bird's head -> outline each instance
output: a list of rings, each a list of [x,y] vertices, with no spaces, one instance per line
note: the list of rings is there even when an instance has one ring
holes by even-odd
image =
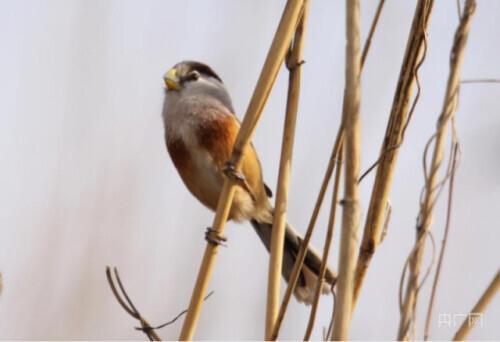
[[[177,64],[166,72],[163,78],[168,91],[182,91],[187,88],[203,86],[212,86],[219,87],[222,85],[222,81],[218,75],[207,65],[199,62],[191,61],[184,61]]]

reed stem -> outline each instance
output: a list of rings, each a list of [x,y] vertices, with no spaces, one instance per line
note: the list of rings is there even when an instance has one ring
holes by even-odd
[[[254,131],[278,73],[280,67],[287,53],[300,16],[304,0],[288,0],[262,70],[234,145],[231,162],[237,171],[240,167],[244,151],[249,144]],[[201,311],[203,302],[215,263],[218,249],[218,244],[207,243],[205,251],[191,298],[188,311],[178,340],[192,340]],[[224,183],[219,199],[216,213],[213,221],[212,228],[217,235],[222,235],[229,213],[234,195],[236,183],[228,177]]]
[[[357,248],[358,240],[359,212],[359,191],[358,186],[360,155],[360,132],[361,126],[359,114],[360,100],[361,95],[360,86],[361,57],[360,50],[360,9],[358,0],[346,0],[346,38],[347,42],[346,49],[346,110],[343,116],[345,135],[344,149],[345,153],[345,186],[344,191],[341,239],[339,263],[339,272],[337,286],[337,300],[335,314],[333,320],[332,340],[347,340],[351,321],[352,303],[354,284],[354,274],[358,252]]]
[[[296,122],[300,92],[300,86],[303,57],[303,50],[308,11],[308,0],[305,0],[301,18],[296,30],[289,57],[286,62],[289,69],[289,84],[281,154],[274,214],[274,218],[271,239],[266,315],[265,335],[268,340],[272,333],[278,314],[280,302],[280,291],[285,232],[287,221],[286,214],[287,210],[289,182],[290,178]]]
[[[383,226],[386,206],[388,201],[398,154],[399,147],[402,142],[404,130],[408,122],[410,103],[417,74],[416,70],[422,61],[427,28],[434,0],[419,0],[415,12],[401,69],[385,135],[381,149],[380,156],[364,227],[363,235],[356,267],[356,275],[354,295],[354,304],[355,306],[367,270],[375,251],[379,244]]]
[[[403,304],[398,334],[398,340],[406,340],[410,338],[410,329],[415,316],[418,292],[419,288],[419,279],[425,244],[425,239],[430,229],[432,218],[432,212],[436,198],[436,191],[438,183],[438,172],[443,160],[448,124],[455,114],[458,97],[458,92],[460,84],[460,72],[463,61],[465,48],[473,16],[476,6],[475,0],[467,0],[465,6],[463,14],[455,34],[454,40],[450,56],[450,69],[442,111],[437,123],[434,147],[430,169],[426,178],[424,199],[421,205],[417,230],[417,237],[414,250],[410,259],[409,266],[410,272]]]

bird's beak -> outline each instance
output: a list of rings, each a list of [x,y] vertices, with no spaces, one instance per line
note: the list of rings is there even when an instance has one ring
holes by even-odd
[[[181,89],[180,80],[177,74],[177,70],[174,68],[170,68],[164,76],[164,81],[166,86],[168,90],[177,90]]]

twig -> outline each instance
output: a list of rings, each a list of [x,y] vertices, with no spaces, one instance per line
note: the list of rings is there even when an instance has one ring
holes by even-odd
[[[106,268],[106,274],[109,285],[116,299],[123,309],[132,317],[140,322],[141,326],[140,330],[145,333],[149,340],[154,341],[161,341],[161,339],[156,333],[149,323],[144,319],[135,306],[129,297],[121,281],[117,268],[113,268],[113,272],[116,280],[118,284],[121,294],[119,293],[112,276],[111,269],[108,265]],[[124,300],[122,299],[122,295],[126,299]]]
[[[333,306],[332,313],[328,328],[325,340],[328,341],[329,341],[331,334],[333,326],[333,317],[335,316],[336,304],[336,294],[333,288],[333,286],[331,290],[331,291],[333,299]]]
[[[289,69],[289,80],[286,111],[281,152],[278,180],[271,240],[268,282],[266,315],[265,334],[266,338],[270,338],[279,311],[281,279],[285,232],[286,226],[286,216],[288,200],[288,192],[291,169],[293,148],[298,107],[300,92],[300,86],[303,58],[303,50],[308,12],[308,5],[309,1],[305,0],[301,18],[296,30],[294,39],[286,63]]]
[[[483,313],[488,305],[489,305],[496,295],[500,290],[500,271],[498,271],[496,275],[488,287],[469,314],[462,324],[459,329],[454,336],[453,339],[455,341],[465,340],[471,330],[475,325],[471,324],[470,317],[472,315],[479,315]]]
[[[452,204],[453,198],[454,183],[455,173],[457,168],[458,154],[459,149],[457,143],[454,143],[453,147],[452,158],[452,169],[449,184],[447,211],[444,235],[443,237],[434,280],[430,298],[427,312],[427,316],[424,331],[424,340],[428,340],[430,328],[430,324],[432,317],[432,311],[434,304],[435,296],[437,291],[437,287],[441,273],[441,269],[444,257],[444,253],[446,248],[446,244],[448,239],[451,221]]]
[[[303,7],[303,0],[289,0],[286,5],[261,73],[234,145],[230,163],[236,171],[240,170],[243,154],[249,144],[254,131],[282,63],[287,53]],[[204,255],[193,291],[187,315],[178,340],[192,340],[195,330],[201,311],[203,301],[214,266],[218,248],[217,244],[207,243]],[[219,199],[217,208],[212,227],[216,234],[222,235],[228,217],[235,191],[235,185],[234,180],[227,178],[224,183]]]
[[[341,146],[338,156],[333,189],[331,206],[329,219],[327,233],[325,238],[325,242],[320,270],[320,274],[316,286],[314,298],[312,304],[308,323],[303,340],[308,341],[310,338],[316,318],[316,314],[324,278],[326,271],[330,249],[333,239],[333,234],[335,226],[338,201],[338,196],[341,172],[342,156],[343,147]]]
[[[459,21],[462,16],[462,12],[461,7],[460,0],[456,0],[456,4],[458,17]]]
[[[468,84],[485,83],[500,83],[500,79],[465,79],[461,80],[462,85],[463,84]]]
[[[417,238],[418,248],[415,249],[409,264],[410,273],[398,333],[398,340],[409,339],[409,330],[410,324],[414,319],[416,309],[418,288],[418,281],[423,255],[425,240],[421,238],[426,235],[430,228],[432,216],[432,207],[434,203],[435,195],[435,191],[438,181],[438,171],[443,159],[446,130],[449,121],[453,116],[456,109],[456,100],[460,83],[459,75],[464,55],[464,50],[467,40],[473,14],[475,10],[475,0],[467,0],[465,6],[464,12],[456,32],[451,52],[450,65],[450,71],[443,108],[440,116],[438,122],[431,166],[426,183],[426,188],[424,201],[421,206],[417,231]]]
[[[376,28],[377,27],[380,16],[385,3],[385,0],[379,0],[379,4],[378,4],[376,12],[372,21],[369,33],[364,45],[361,57],[361,65],[364,65],[369,50],[371,46],[371,42]]]
[[[333,319],[333,325],[332,340],[347,340],[351,321],[353,291],[354,287],[354,274],[358,251],[358,231],[360,210],[359,205],[359,192],[358,185],[360,154],[360,119],[359,115],[360,99],[360,73],[361,57],[359,47],[360,33],[360,9],[358,0],[346,0],[346,10],[346,85],[345,89],[346,103],[346,110],[343,114],[343,119],[345,130],[345,139],[344,148],[346,161],[345,166],[345,183],[343,205],[341,239],[339,259],[339,272],[337,286],[337,304],[336,313]]]
[[[399,298],[399,309],[401,314],[403,311],[403,300],[404,302],[403,290],[406,277],[406,273],[408,269],[411,258],[416,249],[422,244],[424,239],[428,237],[431,241],[433,246],[435,246],[434,238],[431,231],[428,231],[425,235],[420,238],[414,245],[407,257],[404,264],[400,279],[398,300]],[[419,289],[423,286],[433,264],[434,260],[434,247],[433,250],[432,257],[426,272],[426,275],[420,284],[416,289]]]
[[[404,59],[402,65],[389,119],[378,162],[378,166],[365,223],[362,241],[356,268],[356,275],[354,295],[354,304],[356,303],[367,269],[375,251],[380,243],[381,232],[384,222],[385,207],[388,200],[391,187],[399,149],[403,140],[402,139],[418,97],[418,92],[410,110],[408,110],[410,101],[417,78],[418,67],[422,64],[426,45],[426,32],[434,0],[419,0],[415,13],[411,30],[409,36]]]
[[[156,330],[161,329],[174,323],[181,317],[188,312],[188,309],[182,310],[179,314],[169,321],[154,327],[152,329]],[[214,294],[214,291],[210,291],[204,299],[204,301],[205,301]],[[137,330],[143,330],[142,328],[136,327]]]

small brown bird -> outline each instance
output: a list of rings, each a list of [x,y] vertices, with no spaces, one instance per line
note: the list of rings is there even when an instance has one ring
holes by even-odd
[[[192,61],[185,61],[177,64],[165,74],[164,79],[167,88],[163,110],[163,116],[167,149],[178,172],[187,188],[199,201],[212,210],[216,209],[224,180],[227,162],[231,157],[232,149],[241,124],[234,114],[230,97],[220,77],[207,65]],[[236,190],[230,213],[229,218],[238,222],[249,220],[269,251],[273,218],[273,208],[269,198],[272,192],[263,182],[260,162],[254,148],[251,144],[243,154],[241,173],[245,180]],[[321,259],[313,249],[309,247],[294,294],[299,301],[311,304],[317,282],[321,263]],[[282,275],[288,281],[298,253],[301,239],[296,231],[288,223],[286,229]],[[333,272],[327,269],[325,278],[326,282],[322,289],[322,293],[327,293],[335,278]]]

